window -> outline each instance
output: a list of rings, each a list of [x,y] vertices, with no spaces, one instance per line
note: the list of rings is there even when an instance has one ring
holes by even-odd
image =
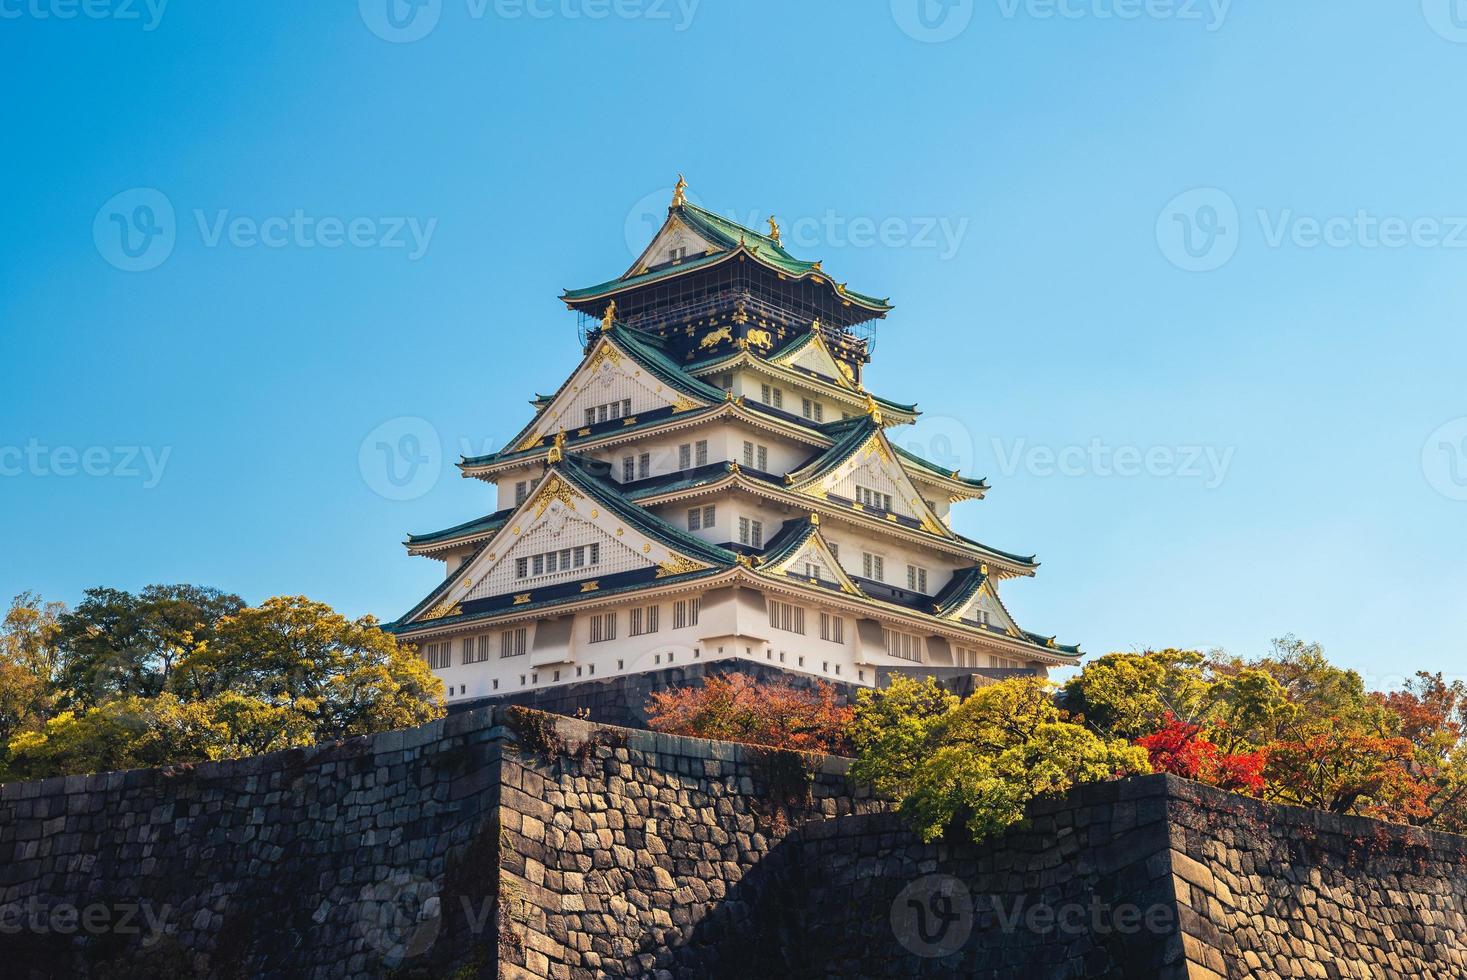
[[[778,408],[782,408],[783,402],[783,394],[782,390],[776,387],[772,387],[766,383],[761,386],[761,401],[765,404]]]
[[[715,522],[715,506],[711,505],[700,508],[692,508],[687,511],[687,526],[689,531],[696,531],[702,529],[712,529]]]
[[[679,629],[697,625],[701,599],[696,597],[688,600],[680,600],[674,603],[673,629]]]
[[[884,581],[884,562],[883,557],[863,552],[863,573],[866,578],[878,581]]]
[[[658,632],[658,607],[654,605],[648,607],[631,609],[629,616],[629,635],[636,636]]]
[[[907,565],[907,587],[911,590],[922,593],[927,593],[927,569],[913,565]]]
[[[633,457],[629,456],[623,458],[622,463],[622,482],[627,483],[632,482],[635,478],[635,461]]]
[[[991,625],[991,616],[989,611],[977,608],[974,608],[970,614],[970,621],[977,625],[986,627]]]
[[[451,665],[452,648],[450,641],[444,641],[427,645],[425,652],[425,658],[431,669],[444,669]]]
[[[801,634],[805,634],[804,613],[804,608],[792,604],[770,599],[769,604],[769,619],[771,627],[785,631]]]
[[[669,260],[674,263],[678,263],[684,260],[687,255],[687,250],[686,246],[679,246],[669,249]]]
[[[500,659],[525,655],[527,648],[527,628],[521,628],[505,631],[500,634]]]
[[[515,487],[515,506],[521,505],[528,496],[528,481],[518,481]]]
[[[822,569],[820,565],[806,561],[804,568],[805,568],[805,576],[808,578],[818,580],[822,578]]]
[[[691,468],[692,464],[692,448],[690,444],[683,444],[678,447],[679,461],[679,469],[685,471]]]
[[[881,493],[867,488],[856,486],[856,499],[863,507],[887,511],[892,510],[892,498],[890,494]]]
[[[820,636],[822,640],[838,643],[844,643],[844,621],[842,617],[823,612],[820,615]]]
[[[650,474],[650,453],[643,452],[638,457],[638,478],[647,478]]]
[[[467,664],[481,662],[488,659],[488,655],[490,636],[486,634],[475,637],[462,639],[461,654],[462,663]]]
[[[834,558],[839,559],[839,547],[837,543],[833,541],[826,541],[831,554]]]
[[[700,440],[695,443],[695,465],[700,466],[708,465],[708,444],[707,440]]]
[[[599,543],[586,546],[577,546],[573,548],[566,548],[516,559],[516,577],[520,579],[568,571],[599,564]]]
[[[739,517],[739,543],[758,548],[762,547],[763,531],[762,521],[752,520],[746,517]]]
[[[590,623],[590,638],[589,642],[594,643],[610,641],[616,638],[616,615],[614,611],[603,614],[592,615]]]
[[[748,468],[768,472],[768,450],[766,446],[760,446],[746,440],[743,444],[743,465]]]
[[[802,399],[802,414],[807,418],[818,422],[823,420],[823,405],[819,402],[808,399]]]
[[[919,663],[923,662],[923,654],[924,640],[921,636],[894,630],[883,630],[887,653],[891,656]]]
[[[629,416],[631,412],[631,399],[623,399],[618,401],[590,407],[584,410],[584,419],[587,426]]]

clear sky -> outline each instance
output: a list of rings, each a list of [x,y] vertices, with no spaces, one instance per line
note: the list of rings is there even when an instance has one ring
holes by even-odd
[[[1175,644],[1256,654],[1286,631],[1317,641],[1379,686],[1417,666],[1463,675],[1467,547],[1467,191],[1467,1],[1446,0],[864,0],[389,0],[215,4],[125,0],[0,0],[4,214],[0,224],[0,589],[75,602],[87,586],[179,581],[216,585],[247,597],[303,592],[351,613],[396,618],[433,586],[443,566],[403,554],[403,534],[438,529],[494,510],[490,486],[457,477],[457,454],[494,451],[527,421],[532,392],[553,390],[579,360],[575,321],[555,296],[623,272],[683,171],[698,203],[744,221],[779,214],[790,247],[861,291],[893,297],[867,381],[880,394],[921,403],[929,419],[901,441],[991,480],[990,498],[959,508],[959,530],[1044,562],[1036,580],[1011,582],[1004,596],[1022,624],[1098,652]],[[401,456],[390,480],[378,443],[427,461],[411,472]]]

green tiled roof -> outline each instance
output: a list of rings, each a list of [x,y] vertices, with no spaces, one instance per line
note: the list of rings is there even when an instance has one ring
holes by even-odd
[[[957,570],[950,581],[934,599],[935,614],[940,617],[948,615],[955,609],[961,608],[973,599],[989,576],[979,566]]]
[[[513,513],[513,509],[505,509],[447,529],[423,534],[409,534],[406,543],[410,546],[419,546],[435,542],[478,533],[497,530],[502,527]]]
[[[606,338],[649,374],[676,391],[694,398],[712,403],[722,402],[726,396],[723,390],[689,375],[664,353],[660,339],[631,330],[620,323],[614,323]],[[573,372],[552,396],[536,396],[545,400],[534,417],[510,442],[506,448],[497,453],[463,458],[460,465],[485,465],[524,454],[532,453],[543,447],[552,436],[541,436],[540,445],[524,450],[515,449],[539,419],[541,412],[564,391],[578,372]],[[596,438],[606,433],[602,432],[582,438]],[[568,440],[575,438],[568,434]]]
[[[986,490],[990,488],[985,479],[971,479],[962,477],[949,470],[934,463],[893,443],[892,447],[898,455],[922,468],[927,470],[948,480],[967,485],[979,490]]]
[[[797,260],[771,238],[714,213],[690,204],[684,204],[669,209],[669,216],[676,215],[719,249],[715,253],[660,267],[640,274],[616,279],[590,287],[564,291],[561,298],[569,304],[646,284],[723,261],[742,244],[758,260],[778,271],[798,278],[814,273],[828,280],[841,297],[871,309],[884,312],[893,308],[887,301],[841,288],[817,263]]]
[[[863,415],[826,424],[819,428],[834,439],[831,447],[813,457],[803,465],[788,474],[794,483],[800,483],[818,478],[842,464],[864,444],[869,437],[881,429],[869,416]]]

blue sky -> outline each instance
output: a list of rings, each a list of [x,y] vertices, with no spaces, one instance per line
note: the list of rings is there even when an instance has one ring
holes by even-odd
[[[1019,0],[844,2],[833,0],[452,0],[355,2],[149,5],[141,0],[0,0],[6,219],[0,223],[0,534],[0,591],[76,601],[85,587],[188,580],[260,597],[303,592],[353,614],[400,615],[436,581],[441,565],[403,555],[403,533],[440,528],[493,510],[490,487],[457,477],[457,454],[496,449],[528,419],[530,393],[552,389],[577,362],[576,323],[557,293],[621,273],[681,170],[699,203],[742,220],[778,213],[792,249],[862,291],[893,297],[867,383],[888,397],[919,401],[930,418],[902,441],[990,479],[990,498],[960,509],[959,528],[1001,548],[1039,553],[1041,573],[1004,593],[1021,622],[1098,652],[1177,644],[1255,654],[1286,631],[1316,640],[1379,686],[1415,666],[1463,674],[1467,536],[1467,329],[1467,198],[1462,189],[1467,1]],[[426,474],[395,501],[374,445],[425,432]]]

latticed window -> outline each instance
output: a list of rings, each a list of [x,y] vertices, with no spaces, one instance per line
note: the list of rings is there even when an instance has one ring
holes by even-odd
[[[527,651],[527,628],[522,627],[500,633],[500,659],[524,655]]]
[[[678,447],[679,461],[679,469],[684,471],[690,469],[692,465],[692,448],[691,444],[683,444]]]
[[[868,553],[863,553],[863,573],[866,578],[878,581],[884,580],[884,561],[882,557]]]
[[[927,590],[927,568],[913,565],[907,565],[907,585],[908,589],[926,594]]]
[[[515,565],[516,577],[520,579],[562,573],[585,567],[593,567],[600,564],[600,544],[594,543],[589,545],[575,546],[518,558]]]
[[[695,443],[694,447],[695,465],[699,467],[707,465],[709,457],[707,440],[700,440]]]
[[[919,663],[923,662],[924,638],[918,635],[895,630],[883,630],[887,654],[891,656]]]
[[[517,481],[515,489],[515,505],[518,506],[524,502],[528,495],[528,481]]]
[[[805,634],[804,609],[793,604],[769,599],[769,618],[771,627],[785,631],[801,634]]]
[[[882,493],[865,487],[857,486],[856,491],[856,500],[867,508],[888,511],[892,510],[892,498],[890,494]]]
[[[632,482],[635,478],[635,461],[633,457],[628,456],[623,458],[622,463],[622,482]]]
[[[844,620],[840,617],[823,611],[820,615],[820,633],[821,639],[837,643],[844,643]]]
[[[689,530],[712,529],[715,523],[716,513],[714,504],[703,507],[689,509],[687,513],[687,526]]]
[[[431,669],[443,669],[451,666],[452,648],[451,641],[442,641],[430,644],[425,648],[424,657]]]
[[[658,632],[658,607],[654,605],[643,608],[633,608],[629,614],[629,635],[636,636]]]
[[[602,614],[592,615],[590,622],[590,638],[589,642],[594,643],[610,641],[616,639],[616,613],[613,611]]]
[[[762,547],[763,539],[763,522],[745,517],[740,517],[738,525],[739,529],[739,543],[753,547]]]
[[[680,600],[675,602],[673,608],[673,629],[680,629],[697,625],[700,605],[700,599],[695,597],[687,600]]]
[[[461,661],[465,664],[477,663],[488,659],[489,635],[485,634],[475,637],[463,638],[461,646]]]
[[[638,455],[638,478],[644,478],[650,477],[650,453],[645,452]]]

